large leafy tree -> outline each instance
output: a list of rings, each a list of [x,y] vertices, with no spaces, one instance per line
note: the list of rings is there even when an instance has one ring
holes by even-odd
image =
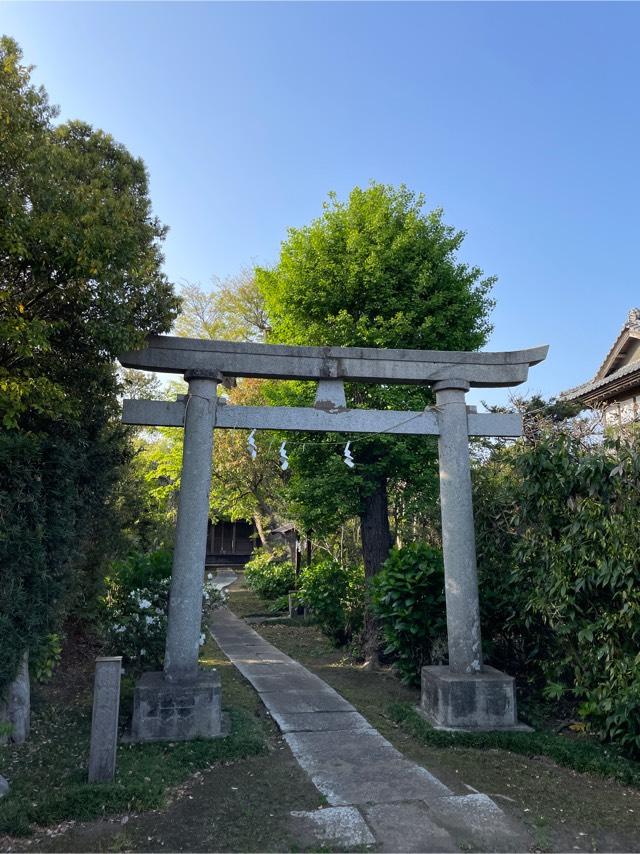
[[[131,456],[126,434],[117,421],[115,355],[139,344],[147,333],[168,331],[180,304],[162,270],[161,244],[166,230],[152,214],[145,165],[107,134],[78,121],[55,125],[56,112],[43,88],[35,88],[16,42],[4,36],[0,41],[0,422],[0,517],[0,562],[4,570],[0,609],[0,686],[11,678],[22,650],[36,647],[44,635],[55,630],[68,609],[72,595],[91,587],[85,583],[88,567],[99,567],[109,547],[104,538],[117,533],[114,517],[118,478]]]
[[[269,530],[274,527],[284,510],[282,503],[282,473],[278,466],[274,435],[261,433],[255,437],[259,451],[255,459],[251,457],[247,443],[248,431],[241,430],[216,431],[212,482],[210,494],[210,513],[212,518],[253,519],[261,543],[266,545]],[[208,291],[196,284],[183,286],[181,311],[174,329],[180,336],[241,341],[263,340],[268,324],[263,298],[255,283],[253,272],[243,268],[240,273],[223,280],[214,277],[214,287]],[[142,444],[142,455],[153,494],[172,514],[175,508],[175,498],[179,487],[182,459],[183,433],[182,429],[164,428],[156,431]],[[265,382],[253,379],[242,379],[223,390],[232,403],[244,405],[261,405],[267,402],[264,395]],[[184,385],[171,384],[166,391],[170,399],[185,391]]]
[[[14,41],[5,36],[0,43],[0,222],[0,331],[3,343],[0,352],[1,416],[5,426],[14,426],[29,408],[50,417],[77,408],[73,398],[82,395],[80,374],[110,363],[117,353],[141,341],[145,333],[165,331],[170,325],[178,305],[171,286],[162,272],[161,242],[167,230],[152,216],[145,165],[109,135],[76,121],[54,126],[56,111],[49,103],[45,91],[30,84],[30,69],[22,64],[20,50]]]
[[[490,330],[488,316],[493,303],[488,295],[494,279],[485,277],[479,268],[462,263],[457,256],[465,235],[444,223],[441,210],[424,211],[425,199],[402,186],[398,188],[373,183],[365,189],[355,188],[344,203],[331,194],[321,216],[305,227],[290,229],[278,262],[272,269],[258,268],[255,276],[264,297],[270,326],[268,341],[304,345],[469,350],[482,347]],[[363,555],[367,577],[376,573],[387,556],[391,540],[388,502],[389,488],[435,494],[435,445],[421,437],[370,436],[353,438],[356,468],[350,471],[341,460],[340,436],[305,436],[290,440],[293,461],[290,487],[298,518],[308,527],[320,532],[355,514],[360,516]],[[428,387],[346,384],[348,406],[405,410],[419,410],[433,401]],[[279,402],[311,402],[314,390],[305,382],[273,386],[272,399]],[[375,661],[375,627],[371,617],[367,621],[367,658]]]
[[[199,284],[189,283],[184,285],[181,292],[182,302],[181,312],[175,324],[176,333],[182,337],[220,339],[236,341],[248,341],[263,340],[268,327],[268,323],[262,295],[257,287],[252,270],[244,268],[238,274],[222,280],[214,276],[212,289],[206,291]]]

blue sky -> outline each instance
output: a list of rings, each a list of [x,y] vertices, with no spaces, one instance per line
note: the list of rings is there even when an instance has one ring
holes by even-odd
[[[0,30],[16,38],[64,118],[81,118],[110,132],[147,163],[155,212],[171,228],[166,245],[166,271],[173,280],[208,282],[252,263],[275,263],[287,227],[303,225],[318,214],[329,189],[344,197],[354,185],[377,181],[406,185],[427,195],[428,207],[444,207],[446,221],[467,232],[462,258],[499,277],[490,349],[514,349],[546,342],[552,345],[547,363],[532,370],[528,390],[551,395],[592,377],[632,306],[640,305],[638,261],[640,178],[640,5],[628,3],[371,3],[4,3],[0,7]],[[503,400],[503,392],[486,392],[475,399]]]

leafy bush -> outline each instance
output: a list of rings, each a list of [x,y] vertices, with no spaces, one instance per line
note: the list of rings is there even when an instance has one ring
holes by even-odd
[[[32,676],[40,683],[47,683],[52,677],[55,669],[59,663],[62,656],[63,642],[61,636],[57,633],[51,633],[43,638],[30,655],[29,660],[29,669]]]
[[[271,600],[286,596],[296,585],[296,577],[295,572],[286,549],[275,549],[271,551],[265,550],[256,550],[252,558],[245,566],[245,578],[247,585],[263,599]]]
[[[419,684],[421,667],[433,661],[434,649],[446,636],[446,620],[442,552],[426,544],[416,543],[399,549],[395,548],[372,583],[372,604],[386,643],[385,654],[393,655],[403,681],[412,684]]]
[[[119,585],[130,590],[147,586],[170,578],[172,569],[172,552],[168,550],[160,550],[150,553],[134,552],[124,559],[113,563],[110,570],[110,577],[117,579]]]
[[[610,436],[598,443],[587,441],[568,429],[546,427],[538,430],[529,442],[497,450],[476,472],[476,490],[485,502],[481,513],[477,515],[480,577],[496,580],[501,592],[491,628],[496,632],[502,613],[502,634],[516,642],[520,637],[529,651],[528,667],[537,672],[547,699],[570,699],[593,729],[636,755],[640,753],[640,531],[637,521],[640,510],[640,443],[637,436]],[[489,479],[501,481],[501,488],[494,493],[485,487]]]
[[[108,650],[115,655],[122,655],[130,668],[135,672],[161,669],[164,657],[171,570],[171,553],[165,551],[148,554],[135,554],[123,561],[115,562],[112,566],[111,575],[105,579],[106,591],[102,601],[102,626]],[[203,589],[203,603],[206,608],[216,607],[225,598],[213,585],[213,577],[210,573]],[[201,640],[201,646],[205,640],[203,633]]]
[[[352,566],[343,566],[330,559],[315,561],[303,571],[299,586],[298,597],[311,611],[314,618],[323,630],[335,643],[343,644],[349,641],[362,625],[365,594],[364,566],[360,565]]]

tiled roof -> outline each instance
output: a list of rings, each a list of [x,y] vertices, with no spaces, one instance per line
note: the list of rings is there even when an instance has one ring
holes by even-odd
[[[616,351],[621,351],[630,337],[638,337],[640,333],[640,309],[636,308],[630,310],[628,318],[592,380],[563,392],[558,396],[564,400],[573,400],[583,398],[600,389],[610,385],[614,385],[619,381],[636,373],[640,373],[640,362],[633,362],[610,373],[605,373],[608,368],[613,356]],[[637,333],[631,336],[627,333]]]
[[[616,382],[618,380],[636,373],[640,374],[640,362],[634,362],[623,367],[601,379],[595,379],[561,393],[560,397],[564,400],[571,400],[583,397],[595,390]]]
[[[629,311],[628,319],[623,326],[596,373],[594,379],[601,377],[601,375],[613,353],[618,346],[625,332],[630,331],[640,332],[640,309],[634,308]]]

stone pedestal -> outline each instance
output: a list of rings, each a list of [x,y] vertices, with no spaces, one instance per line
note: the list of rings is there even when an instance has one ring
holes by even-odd
[[[448,666],[427,666],[422,669],[422,687],[420,711],[435,728],[451,730],[530,730],[528,726],[518,723],[514,678],[486,665],[481,671],[472,673],[453,673]]]
[[[221,735],[221,691],[219,674],[215,671],[200,671],[194,679],[182,682],[167,680],[162,672],[149,672],[144,674],[135,686],[132,729],[132,740],[136,742],[189,740],[196,738],[213,738]]]

